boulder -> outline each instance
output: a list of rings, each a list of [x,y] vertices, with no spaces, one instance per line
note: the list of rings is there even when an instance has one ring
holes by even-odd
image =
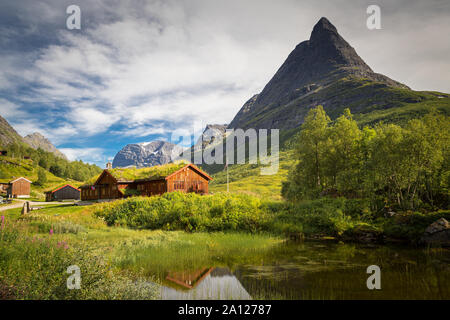
[[[437,245],[449,247],[450,245],[450,224],[445,218],[441,218],[428,226],[425,231],[421,238],[421,242],[430,245]]]

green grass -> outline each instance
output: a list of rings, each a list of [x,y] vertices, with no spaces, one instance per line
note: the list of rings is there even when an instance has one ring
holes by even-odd
[[[182,232],[166,232],[160,231],[139,240],[132,240],[124,241],[117,249],[114,261],[117,266],[146,276],[157,275],[161,280],[170,271],[192,271],[211,266],[224,266],[233,270],[235,265],[250,262],[255,263],[264,251],[271,249],[281,242],[280,238],[263,235],[255,235],[239,233],[203,233],[189,234]]]
[[[110,263],[92,250],[88,244],[73,241],[66,237],[48,234],[43,235],[35,231],[35,226],[22,219],[14,219],[15,211],[7,215],[5,224],[0,228],[0,299],[138,299],[154,299],[159,297],[158,287],[147,282],[148,280],[130,276],[123,272],[113,272]],[[68,277],[67,268],[73,265],[79,266],[82,275],[81,290],[68,290],[66,286]]]
[[[266,250],[282,241],[277,237],[266,235],[211,233],[188,234],[180,231],[136,230],[120,227],[108,227],[103,219],[93,215],[94,207],[63,205],[48,205],[25,216],[20,215],[20,209],[13,209],[3,212],[6,218],[5,231],[0,237],[0,293],[13,298],[36,299],[84,299],[111,298],[122,299],[157,298],[154,286],[148,287],[147,281],[163,282],[163,273],[167,271],[202,266],[207,266],[213,262],[217,263],[217,257],[227,256],[225,260],[219,262],[230,266]],[[77,263],[87,275],[83,280],[86,285],[81,292],[69,292],[64,288],[66,276],[64,266]],[[38,277],[32,278],[33,273],[40,273]],[[61,244],[69,246],[64,251]],[[50,236],[50,228],[54,232]],[[154,278],[155,274],[162,276]]]
[[[138,179],[153,179],[155,180],[163,178],[177,171],[185,166],[188,163],[184,161],[179,161],[163,165],[155,166],[144,168],[117,168],[108,170],[116,180],[120,181],[132,181]],[[100,175],[98,175],[93,177],[86,182],[88,184],[93,184],[97,180]]]
[[[240,164],[230,165],[228,170],[229,180],[229,192],[231,193],[246,194],[272,200],[281,200],[281,188],[282,182],[286,180],[290,169],[294,166],[295,162],[293,159],[294,155],[292,150],[280,151],[279,156],[279,169],[277,173],[273,175],[261,175],[261,167],[256,164]],[[224,192],[227,191],[227,184],[226,169],[213,175],[214,180],[210,183],[209,190],[212,193]]]
[[[371,124],[381,121],[389,122],[404,121],[422,116],[432,108],[436,108],[446,114],[450,114],[450,94],[428,91],[415,91],[404,88],[398,88],[390,87],[382,83],[361,78],[345,77],[334,82],[329,86],[322,87],[313,94],[300,97],[280,106],[269,105],[258,109],[258,114],[248,114],[249,119],[242,127],[249,128],[256,128],[261,127],[261,123],[267,123],[270,119],[283,118],[281,119],[297,118],[305,116],[309,108],[314,107],[319,103],[323,104],[328,115],[333,119],[337,118],[346,108],[350,108],[353,115],[365,123],[368,118]],[[280,126],[282,137],[284,129],[288,131],[293,128]]]
[[[141,299],[158,298],[157,289],[148,281],[170,286],[165,279],[170,272],[192,272],[212,267],[223,267],[239,274],[248,265],[259,270],[257,283],[254,277],[239,279],[247,289],[254,287],[253,298],[288,299],[379,298],[384,298],[390,295],[368,295],[366,291],[360,294],[352,292],[353,287],[344,280],[353,277],[364,269],[352,268],[353,264],[350,260],[363,258],[371,262],[375,258],[380,265],[386,264],[383,254],[366,257],[356,253],[354,245],[337,247],[336,251],[324,251],[324,245],[309,243],[313,250],[304,251],[303,246],[285,247],[284,236],[292,232],[301,232],[312,235],[339,235],[342,231],[355,232],[362,224],[361,219],[352,219],[364,205],[343,199],[322,199],[289,206],[281,201],[265,202],[258,198],[252,199],[253,203],[262,205],[259,209],[271,213],[273,220],[268,231],[264,233],[224,232],[193,232],[138,229],[119,226],[108,226],[103,216],[99,217],[94,213],[100,209],[108,211],[115,207],[124,209],[124,203],[135,204],[149,199],[138,198],[91,206],[48,205],[25,216],[20,216],[20,208],[5,211],[7,232],[0,235],[0,296],[27,299]],[[422,266],[413,272],[389,265],[393,271],[385,271],[385,278],[393,281],[399,277],[412,284],[410,277],[423,277],[419,284],[426,295],[432,297],[447,296],[445,292],[437,292],[436,283],[424,283],[436,279],[445,284],[448,279],[435,277],[434,273]],[[439,212],[432,215],[415,214],[406,216],[379,220],[374,227],[382,229],[385,225],[397,224],[405,235],[420,232],[431,222],[442,216],[448,218],[448,212]],[[84,270],[86,286],[82,292],[69,292],[64,288],[66,276],[64,265],[77,264]],[[288,271],[295,267],[305,274],[303,283],[308,286],[300,291],[294,288],[284,288],[280,281],[280,268]],[[336,260],[348,261],[345,269],[333,269]],[[193,203],[187,201],[185,206],[177,209],[195,213]],[[404,297],[418,298],[418,289],[403,293]],[[226,195],[224,205],[230,198],[250,199],[244,195]],[[246,207],[229,206],[229,210],[242,210]],[[395,292],[396,287],[385,284],[390,291]],[[291,259],[301,259],[294,266]],[[139,208],[135,208],[134,214],[139,215]],[[48,233],[51,227],[53,234]]]
[[[2,156],[0,159],[0,182],[8,182],[19,177],[24,177],[33,182],[37,181],[38,177],[38,168],[32,160],[27,160]],[[82,183],[73,180],[60,178],[45,170],[47,181],[43,186],[33,184],[31,186],[30,199],[40,201],[45,199],[44,191],[52,190],[58,187],[66,184],[70,184],[77,187]]]

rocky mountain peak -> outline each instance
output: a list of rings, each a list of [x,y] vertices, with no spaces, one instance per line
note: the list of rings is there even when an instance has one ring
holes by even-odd
[[[45,151],[50,152],[61,158],[67,160],[67,157],[61,152],[45,137],[41,134],[37,132],[35,132],[24,137],[25,142],[33,148],[36,149],[40,148]]]
[[[156,165],[160,165],[168,163],[174,160],[174,155],[178,156],[183,150],[183,148],[167,141],[155,140],[155,141],[132,144],[128,144],[118,152],[114,158],[112,165],[114,168],[121,167],[127,167],[134,166],[138,168],[155,166]]]
[[[376,82],[386,86],[404,88],[408,87],[385,76],[374,72],[356,52],[354,48],[338,33],[337,29],[327,18],[323,17],[314,26],[309,40],[299,43],[260,93],[248,101],[244,105],[230,124],[228,128],[246,128],[250,126],[258,128],[278,128],[283,127],[290,128],[298,126],[301,122],[304,115],[286,119],[281,110],[279,119],[272,119],[261,117],[262,113],[273,113],[272,109],[277,109],[303,97],[308,97],[314,105],[314,94],[344,79],[363,79]],[[255,122],[255,118],[260,119]]]
[[[202,134],[198,139],[195,145],[194,144],[194,148],[200,148],[200,147],[204,148],[209,145],[213,143],[218,136],[223,136],[227,127],[227,124],[207,124]]]
[[[310,40],[313,40],[319,38],[324,34],[327,34],[332,35],[330,34],[338,35],[337,29],[336,28],[327,18],[323,17],[316,23],[317,24],[313,27],[313,31],[312,31]]]
[[[23,139],[14,129],[8,122],[7,120],[0,116],[0,146],[5,146],[11,143],[23,142]]]

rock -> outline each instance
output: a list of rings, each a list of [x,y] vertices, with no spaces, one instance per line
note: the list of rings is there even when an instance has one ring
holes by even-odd
[[[383,236],[382,232],[373,227],[369,225],[364,224],[360,224],[350,229],[345,231],[342,237],[346,240],[352,241],[360,243],[379,243],[383,241]]]
[[[217,137],[221,137],[225,135],[225,131],[227,127],[227,124],[207,124],[202,134],[199,138],[194,146],[195,150],[199,150],[200,146],[202,148],[208,147],[206,146],[213,144]],[[221,139],[218,141],[220,142],[223,140]]]
[[[1,146],[5,146],[11,143],[17,143],[24,142],[23,138],[19,135],[16,131],[4,118],[0,116],[0,144]]]
[[[41,134],[36,132],[35,132],[24,137],[25,142],[30,145],[33,149],[37,149],[39,148],[45,151],[50,152],[59,157],[63,159],[67,160],[67,157],[60,151],[46,138]]]
[[[423,243],[430,245],[438,245],[448,247],[450,246],[450,224],[445,218],[441,218],[434,222],[426,228],[426,229],[420,240]]]
[[[373,71],[356,52],[354,48],[339,34],[335,26],[327,18],[321,18],[314,27],[309,39],[298,44],[261,92],[255,95],[245,103],[227,128],[240,128],[244,129],[253,128],[280,129],[280,130],[296,128],[301,124],[309,109],[319,104],[323,105],[325,109],[336,110],[354,104],[358,104],[351,110],[364,113],[375,105],[389,103],[387,94],[382,95],[386,87],[409,89],[407,86]],[[373,86],[371,90],[362,89],[367,85]],[[341,90],[346,90],[346,95],[342,94]]]
[[[128,144],[118,152],[114,158],[112,166],[115,168],[135,166],[136,168],[148,167],[165,164],[175,160],[173,154],[179,155],[183,150],[183,148],[170,142],[162,141],[156,141],[134,144]]]

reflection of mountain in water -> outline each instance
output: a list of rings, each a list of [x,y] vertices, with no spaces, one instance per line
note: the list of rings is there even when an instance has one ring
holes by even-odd
[[[251,299],[251,297],[235,276],[227,268],[210,268],[188,273],[186,272],[170,272],[166,278],[166,282],[171,286],[176,285],[179,289],[166,286],[161,286],[161,298],[165,300],[181,300],[204,299]]]

